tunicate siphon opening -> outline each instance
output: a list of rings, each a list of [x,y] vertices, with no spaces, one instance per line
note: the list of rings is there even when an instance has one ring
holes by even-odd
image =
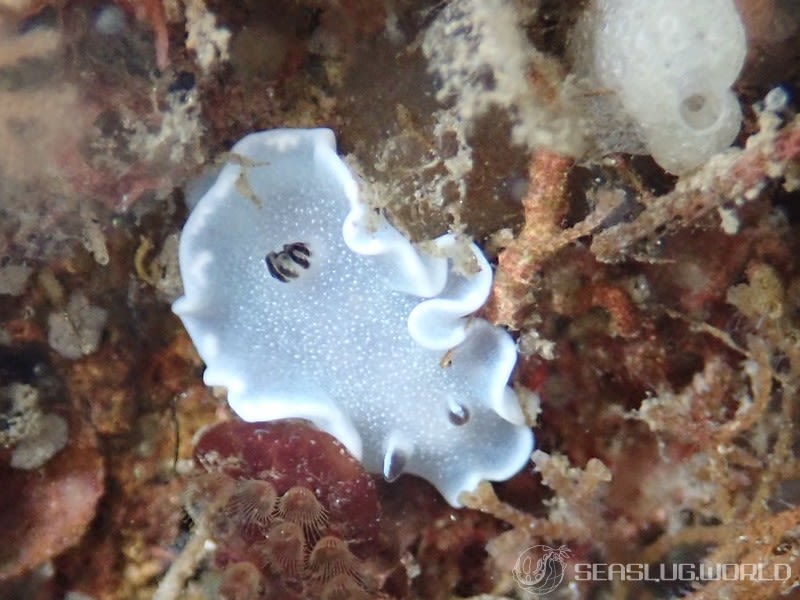
[[[681,101],[679,109],[681,117],[686,124],[693,129],[698,130],[704,130],[710,128],[716,124],[719,119],[721,110],[721,103],[718,98],[711,94],[700,92],[696,92],[687,96]]]

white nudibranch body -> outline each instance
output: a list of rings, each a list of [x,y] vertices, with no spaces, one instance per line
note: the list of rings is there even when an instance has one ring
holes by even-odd
[[[234,146],[231,159],[191,213],[181,236],[179,258],[185,293],[172,307],[182,320],[206,365],[205,383],[227,387],[230,407],[246,421],[267,421],[286,418],[306,418],[339,439],[371,472],[382,473],[389,481],[406,472],[418,475],[433,483],[453,506],[459,506],[459,493],[473,490],[482,479],[506,480],[524,466],[532,451],[533,439],[508,380],[516,360],[515,344],[506,332],[479,318],[467,318],[487,299],[493,279],[490,266],[476,246],[471,246],[481,270],[469,278],[455,273],[445,258],[420,254],[385,218],[359,200],[357,183],[335,150],[334,134],[328,129],[297,130],[283,129],[250,134]],[[446,234],[435,242],[443,251],[455,241]]]

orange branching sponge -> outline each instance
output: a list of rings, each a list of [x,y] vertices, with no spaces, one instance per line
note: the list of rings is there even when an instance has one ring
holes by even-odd
[[[524,216],[524,225],[519,234],[500,254],[492,294],[485,309],[485,317],[494,323],[517,329],[522,326],[526,306],[530,305],[531,284],[538,269],[557,252],[597,229],[616,207],[618,202],[611,198],[598,204],[588,217],[571,227],[564,230],[562,223],[568,212],[567,179],[574,162],[571,157],[546,150],[539,150],[534,153],[529,164],[529,191],[523,200]]]
[[[519,235],[500,255],[493,290],[486,309],[487,318],[497,324],[503,324],[513,327],[518,325],[519,308],[528,292],[529,283],[542,260],[564,245],[561,226],[568,209],[565,194],[567,176],[573,163],[573,158],[550,151],[542,150],[534,153],[529,166],[529,190],[523,201],[525,224]]]
[[[116,0],[116,4],[120,6],[125,10],[135,15],[136,19],[146,22],[152,27],[155,39],[156,58],[156,62],[159,69],[164,70],[169,64],[169,34],[166,19],[166,14],[162,0],[146,0],[142,1],[128,0]]]
[[[554,243],[562,231],[561,224],[568,210],[565,194],[567,177],[574,160],[570,157],[545,150],[534,153],[529,166],[529,190],[523,201],[525,225],[517,239],[500,255],[500,263],[503,269],[509,276],[518,281],[526,281],[531,277],[532,271],[542,258],[552,253],[560,244],[554,247]]]
[[[590,287],[590,302],[592,306],[601,306],[607,310],[612,319],[616,333],[623,337],[634,337],[640,329],[641,323],[635,306],[629,295],[621,288],[605,282],[598,282]]]

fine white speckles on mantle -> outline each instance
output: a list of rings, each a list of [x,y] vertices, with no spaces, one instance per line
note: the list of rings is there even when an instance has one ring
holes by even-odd
[[[357,184],[335,151],[334,137],[330,129],[265,131],[245,137],[232,150],[234,157],[195,208],[182,233],[179,257],[185,293],[174,305],[207,365],[205,383],[227,387],[230,406],[248,422],[303,417],[338,438],[370,470],[393,480],[403,472],[416,474],[430,480],[454,506],[461,491],[473,490],[482,479],[507,479],[528,461],[534,441],[507,381],[516,360],[516,348],[507,333],[481,319],[465,317],[484,304],[491,286],[491,267],[473,245],[481,271],[468,278],[453,273],[446,259],[422,255],[380,215],[359,202]],[[443,248],[454,241],[450,235],[436,241]]]

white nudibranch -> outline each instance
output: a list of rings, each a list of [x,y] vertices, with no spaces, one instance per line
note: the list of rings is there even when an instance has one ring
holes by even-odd
[[[303,417],[336,437],[370,470],[392,480],[407,472],[429,480],[454,507],[461,492],[473,490],[482,479],[505,480],[522,468],[531,454],[534,439],[508,381],[516,360],[515,344],[507,332],[479,318],[469,317],[487,299],[493,278],[490,266],[477,247],[471,246],[481,270],[469,278],[455,273],[447,259],[419,253],[387,220],[360,201],[357,183],[335,150],[334,134],[328,129],[295,130],[283,129],[250,134],[233,147],[233,157],[194,208],[181,234],[179,257],[185,295],[173,304],[206,364],[205,384],[227,387],[230,407],[247,422]],[[435,241],[443,251],[455,241],[447,234]],[[447,351],[448,363],[444,367],[440,360]]]

